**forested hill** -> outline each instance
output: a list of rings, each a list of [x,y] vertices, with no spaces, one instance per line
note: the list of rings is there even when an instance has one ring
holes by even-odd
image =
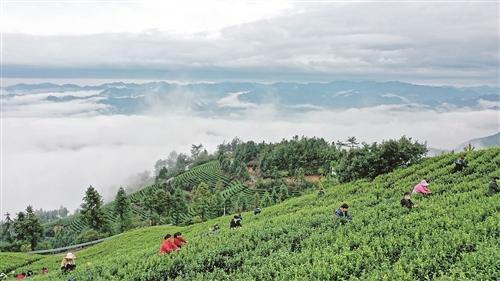
[[[30,269],[37,270],[45,266],[49,268],[49,275],[36,277],[31,280],[66,280],[70,277],[76,277],[78,281],[93,280],[322,280],[498,280],[498,263],[500,223],[500,195],[485,196],[491,175],[500,175],[500,147],[468,153],[469,167],[462,172],[453,173],[453,162],[459,155],[451,154],[425,159],[420,163],[369,179],[362,179],[343,184],[325,183],[326,195],[319,198],[315,192],[287,200],[274,206],[263,208],[262,213],[255,216],[250,212],[243,212],[243,228],[234,230],[227,229],[231,215],[183,227],[159,226],[130,231],[120,236],[76,253],[78,266],[75,272],[67,276],[59,275],[59,265],[62,255],[44,257],[26,266],[9,266],[17,271]],[[420,206],[411,210],[402,208],[399,202],[404,192],[408,191],[423,178],[429,179],[433,195],[427,198],[414,196],[413,200]],[[180,231],[190,242],[178,252],[162,256],[157,256],[164,234]],[[342,225],[334,218],[334,211],[343,202],[348,203],[354,220]],[[221,225],[220,233],[209,235],[209,227],[216,223]],[[9,254],[2,254],[2,262],[8,260]]]

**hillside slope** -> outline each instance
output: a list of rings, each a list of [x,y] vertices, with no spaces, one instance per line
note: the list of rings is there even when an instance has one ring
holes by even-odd
[[[6,253],[0,252],[0,272],[9,272],[17,268],[29,265],[34,262],[43,258],[44,257],[40,255],[21,253]]]
[[[223,196],[226,200],[229,197],[234,198],[243,197],[250,202],[256,193],[263,194],[265,190],[250,189],[242,183],[237,180],[233,180],[226,176],[221,169],[217,161],[209,161],[209,162],[195,166],[188,170],[170,179],[176,186],[181,186],[188,190],[199,185],[202,181],[214,189],[219,181],[224,189]],[[148,210],[144,203],[144,199],[148,192],[154,191],[161,188],[158,184],[153,184],[144,187],[128,195],[132,205],[132,214],[134,218],[141,221],[145,227],[149,219]],[[44,228],[51,228],[55,225],[61,225],[65,226],[71,231],[78,234],[88,230],[88,225],[80,214],[73,215],[44,224]],[[114,210],[114,200],[107,203],[102,207],[107,221],[113,225],[117,224],[119,219]],[[196,215],[192,208],[188,206],[189,211],[182,215],[178,224],[189,224]],[[220,208],[208,211],[207,217],[212,218],[219,216]],[[291,192],[295,197],[298,193]]]
[[[456,151],[461,151],[470,144],[471,145],[477,149],[493,147],[500,146],[500,132],[497,133],[492,135],[479,138],[472,139],[461,144],[456,147]]]
[[[424,160],[419,164],[377,177],[374,181],[363,180],[327,188],[326,197],[318,198],[315,193],[291,199],[266,209],[258,217],[244,212],[243,229],[228,230],[229,216],[185,227],[154,227],[131,231],[116,238],[78,252],[78,268],[72,275],[79,280],[269,280],[495,280],[500,276],[500,239],[500,196],[484,196],[490,176],[500,173],[500,147],[467,153],[471,168],[462,173],[450,174],[457,155],[448,154]],[[410,211],[398,206],[402,194],[424,177],[431,180],[431,189],[435,194],[428,198],[413,198],[421,207]],[[190,243],[179,252],[161,257],[156,254],[164,234],[182,231]],[[39,276],[31,280],[67,280],[69,276],[61,276],[58,270],[61,254],[35,261],[29,268],[38,270],[44,266],[50,269],[49,276]],[[334,219],[333,212],[343,202],[349,203],[354,220],[342,226]],[[216,235],[208,235],[208,227],[215,223],[222,224],[221,232]]]

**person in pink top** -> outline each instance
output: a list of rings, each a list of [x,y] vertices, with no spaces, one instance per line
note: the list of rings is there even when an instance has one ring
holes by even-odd
[[[423,180],[415,186],[413,190],[413,193],[419,193],[425,195],[431,195],[432,193],[430,189],[428,188],[429,184],[427,181],[428,180]]]

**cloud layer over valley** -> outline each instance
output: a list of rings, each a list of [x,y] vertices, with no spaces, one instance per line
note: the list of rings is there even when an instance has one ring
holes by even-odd
[[[172,98],[156,100],[140,113],[128,114],[109,113],[110,105],[102,104],[94,91],[56,92],[13,95],[4,100],[3,137],[3,189],[2,204],[5,211],[17,211],[29,204],[45,208],[54,208],[62,204],[73,209],[78,207],[86,187],[93,184],[108,198],[112,197],[118,186],[130,183],[130,177],[145,170],[152,170],[156,159],[165,158],[171,150],[187,152],[191,144],[202,143],[212,152],[220,142],[228,141],[237,136],[244,140],[267,141],[276,141],[296,135],[317,136],[332,141],[354,136],[361,140],[369,142],[406,135],[424,141],[435,148],[452,148],[470,139],[498,132],[499,126],[498,104],[489,104],[487,108],[475,107],[463,107],[443,110],[412,104],[382,104],[365,107],[340,109],[309,106],[306,110],[293,108],[302,104],[285,105],[268,101],[243,100],[245,92],[225,92],[216,99],[219,106],[209,113],[194,93],[181,99]],[[49,96],[64,99],[54,102],[46,101]],[[68,94],[78,98],[64,100]]]

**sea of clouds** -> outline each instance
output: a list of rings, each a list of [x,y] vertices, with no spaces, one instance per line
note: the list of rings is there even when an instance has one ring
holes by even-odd
[[[260,105],[242,103],[238,98],[239,93],[229,94],[218,103],[221,108],[237,105],[239,111],[226,116],[200,116],[191,111],[186,100],[180,100],[178,105],[172,100],[168,105],[154,104],[149,111],[139,115],[112,115],[99,113],[106,105],[99,103],[99,97],[92,98],[96,92],[71,93],[83,99],[55,103],[47,101],[46,97],[54,93],[21,96],[2,100],[2,192],[1,201],[3,211],[16,212],[30,204],[37,208],[56,208],[61,204],[71,209],[78,208],[85,190],[90,185],[96,186],[107,200],[113,197],[118,187],[131,185],[138,173],[153,169],[156,160],[167,157],[169,151],[188,152],[191,145],[201,143],[212,152],[219,143],[238,137],[243,140],[266,141],[276,141],[298,135],[322,137],[330,141],[342,140],[355,135],[359,140],[370,142],[407,135],[421,141],[426,141],[430,147],[450,149],[470,139],[493,134],[499,131],[499,111],[494,109],[456,109],[442,112],[418,106],[385,105],[336,111],[317,109],[285,114],[274,104]]]

